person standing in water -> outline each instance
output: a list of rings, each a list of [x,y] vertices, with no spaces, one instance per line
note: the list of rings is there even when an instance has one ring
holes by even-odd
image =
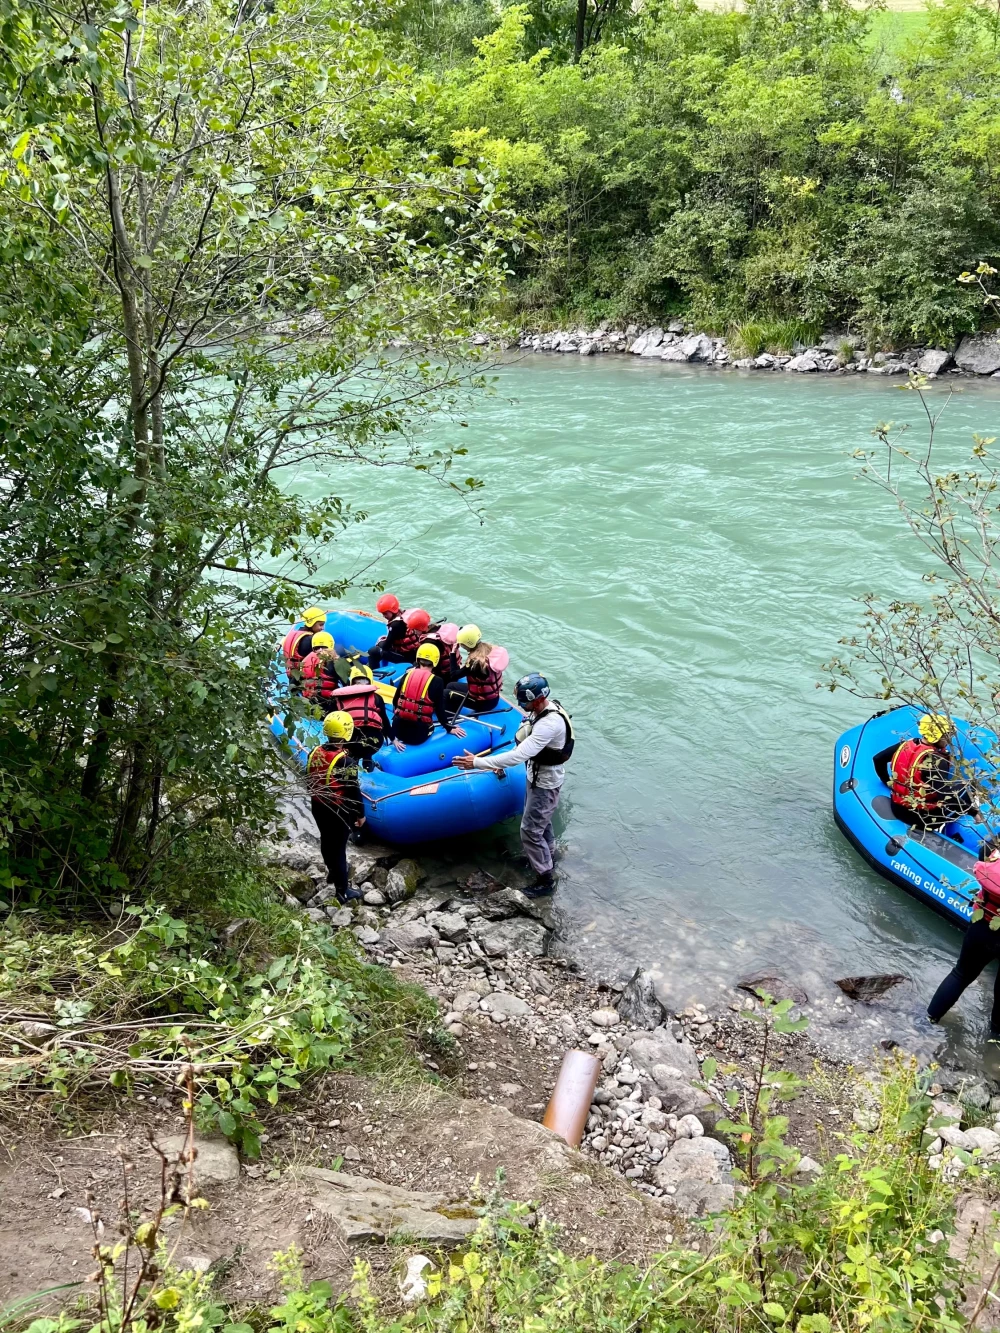
[[[535,671],[523,677],[516,684],[517,702],[527,715],[525,723],[518,729],[515,749],[494,755],[476,756],[468,751],[454,759],[457,767],[464,769],[501,769],[525,763],[527,772],[527,792],[520,830],[522,847],[538,880],[524,891],[528,897],[539,898],[553,894],[555,839],[552,825],[565,778],[565,764],[573,752],[575,740],[571,719],[557,700],[550,700],[550,685],[545,677]]]
[[[984,841],[980,850],[980,859],[973,870],[980,887],[974,902],[973,918],[963,938],[958,959],[952,970],[939,986],[928,1006],[927,1016],[932,1023],[937,1023],[952,1008],[969,985],[978,978],[990,962],[1000,961],[1000,837]],[[1000,1039],[1000,967],[995,981],[990,1027],[991,1039]]]

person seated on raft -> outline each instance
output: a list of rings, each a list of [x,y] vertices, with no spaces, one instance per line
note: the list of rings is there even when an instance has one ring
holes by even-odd
[[[312,649],[303,659],[299,668],[299,684],[302,695],[308,702],[321,706],[324,714],[331,711],[329,701],[334,691],[341,683],[337,674],[336,665],[338,661],[333,637],[323,629],[312,635]]]
[[[398,750],[407,745],[420,745],[430,737],[436,719],[446,731],[458,737],[465,737],[465,730],[454,724],[454,715],[449,713],[446,703],[444,681],[433,673],[439,662],[439,652],[434,645],[425,642],[417,648],[415,665],[403,677],[397,686],[393,700],[392,734]]]
[[[458,679],[463,671],[461,651],[457,643],[459,628],[456,623],[446,622],[435,628],[430,629],[422,641],[438,648],[440,655],[440,660],[433,672],[447,684]]]
[[[506,650],[483,640],[479,627],[470,624],[460,630],[457,637],[457,643],[468,651],[462,672],[466,682],[465,706],[477,713],[492,711],[500,701],[503,684],[503,671],[509,660]]]
[[[426,610],[419,608],[404,613],[400,610],[398,598],[391,594],[385,594],[377,601],[377,610],[387,619],[387,633],[368,651],[369,665],[374,669],[389,663],[414,663],[417,646],[431,625],[431,618]]]
[[[313,648],[313,636],[317,631],[322,631],[326,620],[326,613],[320,608],[314,606],[306,609],[301,615],[305,628],[293,627],[284,638],[282,645],[282,652],[290,684],[294,687],[299,684],[301,663]]]
[[[918,721],[919,738],[911,738],[887,748],[874,756],[873,762],[880,779],[890,788],[892,812],[897,819],[920,829],[939,830],[945,825],[977,809],[977,803],[967,783],[956,777],[947,745],[952,734],[951,722],[945,715],[924,713]]]
[[[369,771],[373,766],[372,756],[392,734],[385,705],[375,685],[371,668],[358,663],[350,669],[350,683],[333,690],[329,707],[348,713],[354,722],[353,736],[347,745],[347,753]]]

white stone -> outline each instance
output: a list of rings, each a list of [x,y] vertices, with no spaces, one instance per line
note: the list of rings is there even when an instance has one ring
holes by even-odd
[[[196,1193],[203,1187],[233,1182],[239,1179],[240,1169],[238,1154],[234,1146],[224,1139],[194,1134],[193,1145],[195,1153],[192,1171]],[[169,1158],[177,1158],[187,1149],[187,1134],[179,1134],[157,1138],[157,1145]]]
[[[939,1129],[938,1134],[944,1143],[961,1150],[969,1152],[973,1151],[975,1145],[965,1132],[953,1125],[946,1125]]]
[[[530,1007],[524,1000],[509,992],[492,992],[482,1000],[481,1007],[486,1011],[494,1015],[521,1017],[528,1015],[532,1012]]]
[[[400,1293],[405,1304],[415,1304],[426,1299],[428,1292],[427,1282],[422,1275],[425,1269],[433,1266],[431,1260],[426,1256],[418,1254],[408,1257],[406,1271],[399,1285]]]
[[[596,1027],[606,1029],[615,1027],[619,1022],[619,1015],[616,1009],[609,1007],[593,1011],[590,1015],[590,1020]]]
[[[973,1147],[980,1149],[984,1157],[994,1157],[1000,1150],[1000,1134],[984,1126],[975,1126],[964,1131],[966,1139],[972,1143]]]
[[[804,1175],[817,1175],[822,1173],[823,1168],[819,1162],[807,1155],[803,1155],[799,1160],[795,1169],[797,1174]]]
[[[693,1139],[702,1137],[704,1133],[704,1128],[700,1120],[694,1114],[686,1114],[678,1118],[676,1129],[677,1138]]]

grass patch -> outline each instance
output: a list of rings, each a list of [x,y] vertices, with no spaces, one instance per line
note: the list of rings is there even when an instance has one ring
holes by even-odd
[[[207,903],[192,881],[163,888],[163,897],[138,903],[123,901],[114,913],[73,921],[36,911],[9,914],[0,930],[0,1117],[16,1122],[30,1102],[33,1118],[50,1118],[65,1128],[78,1123],[92,1101],[191,1082],[199,1126],[223,1132],[250,1158],[259,1155],[259,1109],[293,1095],[307,1078],[332,1068],[387,1074],[395,1081],[425,1077],[419,1057],[421,1048],[447,1053],[453,1042],[440,1026],[437,1005],[424,991],[367,962],[351,931],[332,931],[284,903],[280,872],[254,867],[232,874]]]
[[[797,319],[761,319],[735,322],[729,326],[727,338],[732,353],[739,358],[756,357],[765,351],[774,354],[786,354],[792,351],[796,343],[808,346],[815,344],[821,335],[821,329]]]

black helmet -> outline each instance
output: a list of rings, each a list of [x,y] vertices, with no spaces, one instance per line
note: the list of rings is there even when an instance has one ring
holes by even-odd
[[[548,697],[550,693],[549,683],[545,677],[537,672],[531,672],[519,679],[516,684],[515,690],[518,703],[524,706],[534,702],[538,699]]]

